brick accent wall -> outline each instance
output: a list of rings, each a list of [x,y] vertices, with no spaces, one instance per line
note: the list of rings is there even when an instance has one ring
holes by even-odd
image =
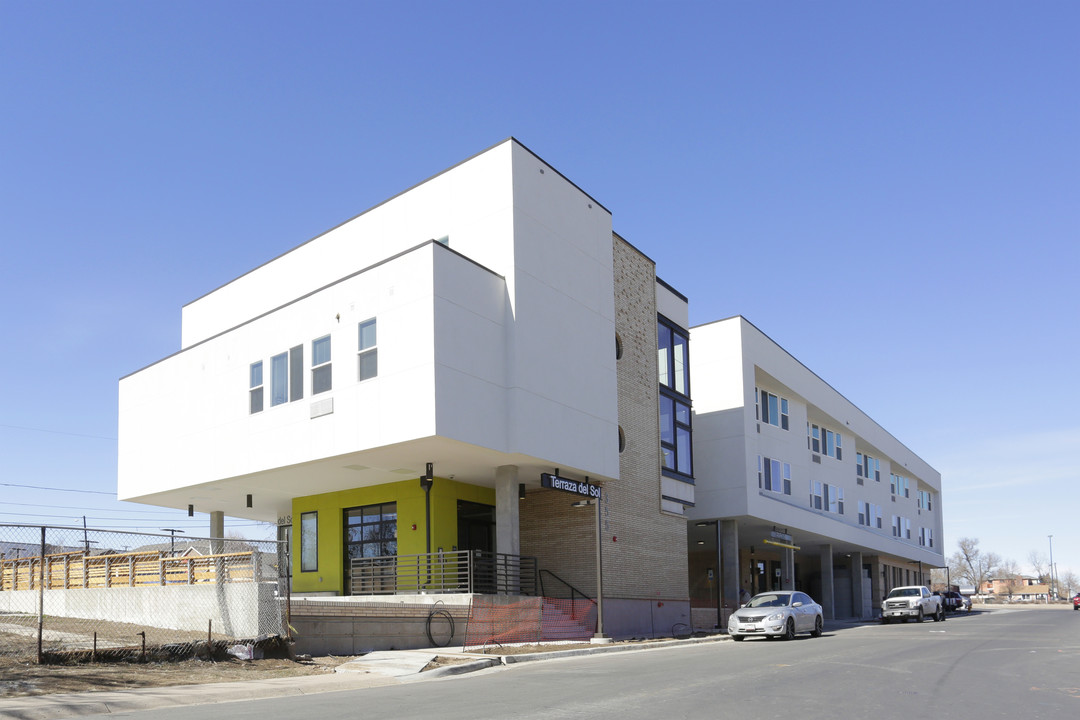
[[[616,330],[621,340],[623,355],[617,362],[618,408],[619,422],[625,436],[625,448],[620,455],[620,478],[607,496],[604,507],[604,546],[605,594],[616,597],[676,600],[688,600],[686,518],[668,515],[660,511],[659,389],[658,384],[656,282],[655,263],[617,235],[613,237],[614,259]]]
[[[626,442],[620,457],[620,478],[605,485],[602,509],[604,600],[688,601],[686,520],[660,512],[660,466],[655,269],[654,263],[618,236],[613,236],[616,328],[624,352],[617,362],[618,418]],[[588,596],[596,597],[595,542],[597,520],[592,507],[572,509],[573,497],[563,492],[530,490],[521,505],[520,528],[521,553],[538,557],[538,567],[550,570]],[[546,595],[567,597],[568,589],[547,576],[542,579]]]

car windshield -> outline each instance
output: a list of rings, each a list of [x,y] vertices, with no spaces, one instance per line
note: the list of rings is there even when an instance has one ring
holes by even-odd
[[[789,604],[791,596],[788,594],[770,594],[757,595],[747,603],[746,607],[752,608],[773,607],[785,607]]]
[[[888,596],[889,598],[898,597],[905,597],[920,596],[922,592],[917,588],[899,588],[891,591]]]

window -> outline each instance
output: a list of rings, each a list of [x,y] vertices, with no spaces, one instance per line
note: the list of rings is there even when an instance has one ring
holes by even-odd
[[[355,558],[389,557],[397,555],[397,520],[396,503],[392,502],[347,509],[344,511],[345,521],[345,553],[346,563]]]
[[[790,464],[766,457],[758,456],[758,470],[759,488],[780,494],[791,495],[791,468]]]
[[[251,364],[249,374],[249,413],[252,414],[263,411],[263,365],[262,360]]]
[[[315,572],[318,568],[318,527],[317,512],[306,512],[301,514],[301,572]]]
[[[303,345],[292,347],[289,352],[290,362],[290,369],[289,378],[290,392],[289,401],[295,401],[303,398],[304,394],[303,351]]]
[[[857,453],[856,470],[859,485],[863,483],[863,479],[872,479],[879,482],[881,478],[880,469],[880,460],[861,453]]]
[[[312,341],[312,395],[332,390],[331,352],[331,339],[329,335]]]
[[[880,529],[882,528],[882,516],[881,507],[872,503],[860,501],[859,505],[858,524],[863,526]]]
[[[819,510],[823,509],[823,490],[822,483],[816,481],[811,483],[810,504],[811,508]]]
[[[688,334],[662,320],[658,320],[658,353],[659,381],[661,385],[682,395],[689,396]]]
[[[378,371],[378,361],[376,319],[373,318],[360,323],[358,327],[359,332],[358,345],[358,380],[363,381],[377,377]]]
[[[911,523],[910,519],[895,515],[892,516],[893,524],[892,528],[893,532],[893,536],[903,539],[911,539]]]
[[[895,474],[891,474],[891,483],[890,487],[892,495],[901,495],[905,497],[910,497],[909,483],[909,479],[903,476]]]
[[[818,453],[832,457],[838,460],[842,460],[842,441],[840,433],[828,429],[817,425],[810,425],[808,422],[808,445],[813,452]]]
[[[668,395],[660,395],[660,403],[661,447],[663,468],[688,476],[692,475],[691,422],[690,406]]]
[[[920,528],[919,537],[919,545],[926,547],[933,547],[932,528]]]
[[[758,419],[763,422],[787,430],[789,429],[789,401],[785,398],[755,388],[755,398]]]
[[[844,492],[843,488],[826,484],[824,488],[825,492],[825,509],[829,512],[842,515],[844,514]]]
[[[917,494],[918,496],[918,508],[921,510],[925,510],[929,511],[933,510],[933,495],[931,492],[919,490]]]
[[[288,366],[289,362],[287,353],[282,353],[271,358],[271,407],[288,402]]]
[[[662,466],[664,474],[692,477],[692,436],[691,407],[688,401],[689,389],[688,334],[660,318],[657,325],[658,367],[660,390],[660,411]]]

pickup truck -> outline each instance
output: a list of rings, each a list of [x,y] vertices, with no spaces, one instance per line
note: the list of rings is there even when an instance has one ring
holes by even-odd
[[[923,622],[925,617],[932,617],[936,622],[945,620],[945,610],[940,596],[932,594],[926,586],[905,586],[892,589],[882,604],[882,622],[887,625],[894,619],[902,619],[905,623],[910,618],[915,618],[917,622]]]

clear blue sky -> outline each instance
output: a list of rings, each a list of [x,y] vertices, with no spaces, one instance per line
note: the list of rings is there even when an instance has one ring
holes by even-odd
[[[693,324],[743,314],[943,473],[946,553],[962,535],[1024,565],[1031,550],[1048,553],[1050,533],[1057,566],[1080,572],[1077,270],[1080,265],[1080,6],[1076,3],[642,2],[0,2],[0,376],[0,521],[73,523],[85,513],[93,526],[208,528],[206,518],[118,504],[105,495],[15,488],[19,484],[116,493],[117,379],[179,349],[181,306],[253,267],[512,134],[613,211],[615,230],[656,261],[659,274],[690,298]]]

